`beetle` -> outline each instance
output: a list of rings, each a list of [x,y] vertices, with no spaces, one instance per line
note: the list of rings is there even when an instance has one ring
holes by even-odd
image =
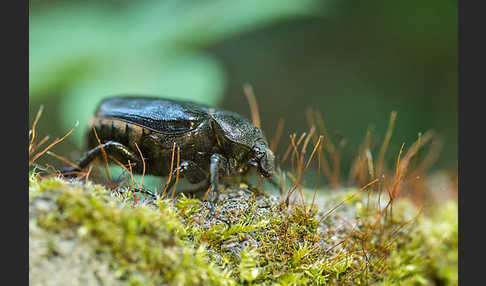
[[[69,167],[62,170],[63,174],[87,167],[94,159],[102,155],[103,150],[121,162],[135,162],[134,173],[142,173],[145,163],[145,174],[165,177],[170,175],[174,144],[180,148],[180,165],[172,170],[172,176],[176,176],[178,171],[180,177],[185,177],[189,183],[194,184],[207,180],[206,190],[210,185],[209,202],[216,202],[219,197],[218,185],[221,178],[228,177],[245,176],[253,167],[262,176],[270,181],[273,185],[278,186],[272,177],[275,167],[275,158],[262,131],[248,120],[237,113],[187,101],[168,99],[150,96],[133,96],[122,95],[107,98],[100,102],[94,115],[89,122],[89,131],[86,136],[88,151],[76,162],[79,168]],[[176,180],[171,180],[164,189],[170,190]],[[143,154],[143,163],[137,150]],[[100,139],[101,145],[96,137]]]

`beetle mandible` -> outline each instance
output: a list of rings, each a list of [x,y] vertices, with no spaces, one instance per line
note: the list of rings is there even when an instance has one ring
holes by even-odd
[[[116,96],[105,99],[101,102],[89,123],[89,129],[86,136],[88,150],[76,163],[82,170],[96,158],[102,155],[103,150],[121,162],[135,162],[134,173],[142,173],[142,162],[137,149],[137,145],[144,157],[145,174],[167,177],[170,173],[174,142],[180,149],[180,165],[173,169],[172,177],[179,171],[179,176],[186,178],[189,183],[194,184],[207,180],[207,189],[211,185],[209,196],[210,202],[217,201],[219,196],[218,186],[220,178],[246,175],[251,168],[256,168],[258,173],[269,180],[272,184],[277,185],[272,176],[274,170],[275,158],[262,131],[245,118],[233,112],[214,108],[192,102],[154,97],[128,96]],[[62,170],[63,174],[74,171],[78,168],[70,167]],[[176,180],[171,180],[166,187],[169,191]],[[102,144],[98,143],[93,130],[94,127]]]

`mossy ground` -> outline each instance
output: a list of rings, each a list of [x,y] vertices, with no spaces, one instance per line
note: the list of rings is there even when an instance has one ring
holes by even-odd
[[[451,200],[438,208],[430,208],[421,213],[406,199],[395,200],[392,209],[378,205],[377,196],[358,190],[341,191],[332,196],[319,196],[314,203],[288,205],[276,197],[253,191],[243,184],[224,189],[217,207],[218,215],[228,219],[229,225],[210,215],[207,206],[198,199],[181,196],[173,200],[140,200],[135,204],[131,192],[111,192],[98,185],[54,178],[41,179],[31,172],[29,186],[29,277],[32,285],[64,285],[68,281],[72,285],[321,285],[457,285],[458,234],[457,229],[457,202]],[[340,207],[332,209],[344,201]]]

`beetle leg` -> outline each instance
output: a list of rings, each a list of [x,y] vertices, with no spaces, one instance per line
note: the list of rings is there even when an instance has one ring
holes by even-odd
[[[106,143],[99,145],[88,151],[84,153],[83,157],[77,161],[77,166],[82,170],[87,166],[96,158],[102,155],[103,150],[108,154],[112,154],[117,157],[125,161],[129,161],[137,163],[141,162],[140,158],[136,154],[123,144],[117,142],[111,141],[106,142]],[[61,174],[64,174],[75,171],[80,169],[74,167],[69,167],[61,169]]]
[[[217,202],[219,197],[219,188],[218,190],[219,182],[219,178],[221,165],[225,160],[225,159],[222,155],[218,154],[213,154],[210,159],[210,182],[211,186],[210,195],[210,202]]]
[[[178,171],[180,176],[185,175],[189,182],[193,184],[201,182],[207,178],[207,172],[200,168],[197,164],[192,161],[183,161],[179,166],[179,167],[172,171],[172,178],[170,182],[168,182],[164,188],[168,194],[170,190],[174,185],[176,180],[175,180]]]
[[[142,193],[142,194],[150,196],[152,199],[156,199],[157,198],[157,194],[155,194],[149,190],[142,188],[136,188],[130,191],[133,193]]]
[[[220,169],[224,166],[224,162],[226,162],[226,158],[221,155],[216,153],[211,156],[210,161],[210,182],[211,186],[210,193],[210,197],[208,201],[209,212],[212,216],[216,215],[214,208],[214,203],[218,201],[219,197],[219,191],[218,187],[219,185],[219,181]],[[230,227],[230,225],[227,219],[220,215],[215,218],[223,222]]]
[[[207,178],[207,173],[202,169],[195,163],[191,161],[183,161],[179,166],[179,167],[172,171],[172,177],[175,178],[177,175],[178,171],[180,176],[188,174],[190,175],[186,177],[190,180],[190,183],[197,183],[202,181]],[[211,188],[209,194],[210,198],[209,202],[214,202],[218,200],[219,194],[218,188],[219,180],[219,173],[220,163],[225,160],[223,156],[218,154],[213,154],[210,159],[210,171],[209,184],[211,184]],[[175,183],[175,179],[172,179],[164,188],[165,189],[167,194]]]

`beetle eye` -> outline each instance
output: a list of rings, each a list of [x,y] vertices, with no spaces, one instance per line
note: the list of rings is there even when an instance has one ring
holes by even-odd
[[[257,146],[253,147],[253,152],[255,153],[255,157],[259,159],[260,159],[264,156],[264,152],[258,147]]]

